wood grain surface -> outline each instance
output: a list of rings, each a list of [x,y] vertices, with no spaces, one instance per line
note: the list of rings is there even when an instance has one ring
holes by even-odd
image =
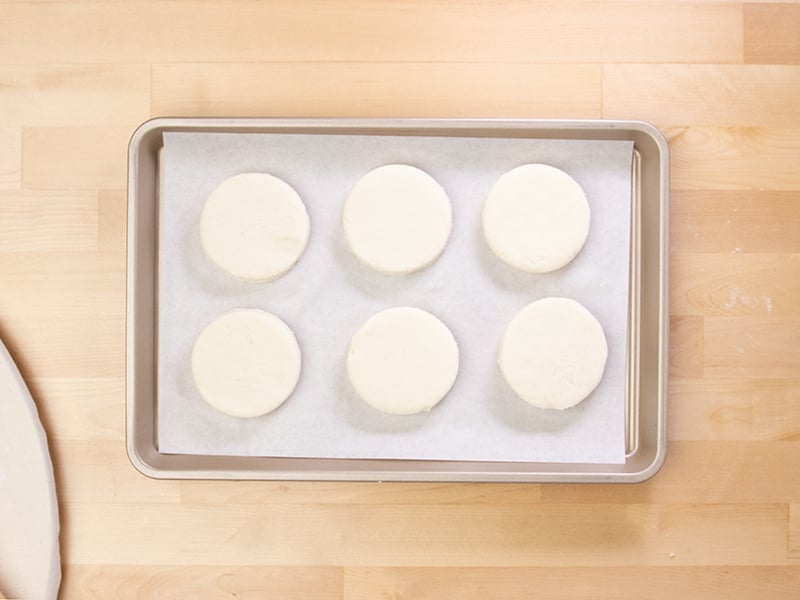
[[[725,1],[338,1],[280,0],[266,2],[185,0],[170,2],[0,2],[0,334],[19,363],[49,431],[60,499],[65,599],[277,598],[338,600],[450,598],[612,598],[797,599],[800,590],[800,3]],[[152,481],[135,472],[124,451],[125,184],[127,142],[136,125],[151,116],[386,116],[646,119],[663,129],[670,142],[673,168],[669,453],[665,467],[654,479],[639,485],[526,485]]]

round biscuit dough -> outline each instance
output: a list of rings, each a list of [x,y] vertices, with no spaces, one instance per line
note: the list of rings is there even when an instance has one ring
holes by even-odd
[[[596,387],[602,379],[608,355],[607,343],[601,324],[583,305],[573,299],[552,297],[539,300],[528,305],[519,311],[508,324],[500,344],[498,362],[504,377],[516,394],[531,405],[547,409],[567,409],[584,400]]]
[[[452,209],[446,192],[431,176],[416,167],[400,164],[391,164],[374,169],[362,177],[353,188],[346,200],[343,212],[343,226],[349,246],[360,261],[378,271],[390,274],[406,274],[425,268],[434,262],[445,248],[452,228]]]
[[[459,363],[459,350],[451,331],[438,318],[420,308],[398,307],[382,311],[369,318],[352,337],[347,356],[347,370],[350,381],[360,397],[371,406],[386,413],[397,415],[408,415],[430,410],[449,392],[457,376]]]
[[[219,267],[239,279],[249,281],[268,281],[278,278],[290,270],[298,260],[307,246],[310,230],[309,216],[299,195],[289,184],[274,176],[264,173],[244,173],[226,179],[211,193],[202,210],[200,227],[202,246],[208,257]]]
[[[554,167],[542,164],[526,164],[511,170],[501,176],[491,189],[484,204],[482,215],[484,236],[490,248],[502,260],[516,269],[534,273],[546,273],[559,269],[568,263],[580,252],[588,236],[590,221],[590,207],[581,186],[568,174]]]
[[[256,309],[235,309],[220,316],[206,327],[197,338],[192,352],[191,363],[194,380],[203,399],[214,408],[230,416],[243,418],[260,416],[276,409],[291,395],[298,381],[301,369],[301,352],[292,330],[276,315]]]

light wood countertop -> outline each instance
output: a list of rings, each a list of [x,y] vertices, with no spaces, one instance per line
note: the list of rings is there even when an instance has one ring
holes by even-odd
[[[0,2],[0,334],[17,360],[41,411],[53,454],[62,512],[63,598],[305,598],[313,599],[528,598],[797,598],[800,593],[800,3],[663,1],[412,1],[185,1],[170,2]],[[672,153],[671,322],[669,454],[657,477],[640,485],[513,485],[152,481],[135,472],[124,452],[125,187],[127,142],[136,125],[152,116],[275,116],[617,118],[650,120],[668,136]]]

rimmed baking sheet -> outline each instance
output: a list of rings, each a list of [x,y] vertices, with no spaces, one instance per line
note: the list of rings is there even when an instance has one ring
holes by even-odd
[[[663,459],[664,393],[663,365],[665,344],[664,318],[666,277],[664,251],[666,225],[666,147],[658,134],[646,125],[603,122],[435,121],[309,120],[295,121],[260,119],[161,119],[144,125],[132,139],[131,149],[129,311],[129,377],[128,381],[129,449],[134,464],[149,475],[173,477],[233,477],[266,478],[524,480],[639,480],[654,471]],[[494,456],[421,455],[400,458],[433,458],[438,460],[391,460],[366,456],[359,450],[339,458],[305,457],[290,447],[283,457],[225,456],[217,449],[195,449],[203,454],[170,454],[157,443],[155,422],[163,378],[146,380],[141,366],[154,364],[159,334],[164,335],[154,318],[163,299],[154,296],[159,268],[153,232],[143,231],[142,226],[156,225],[157,191],[160,172],[157,156],[169,135],[196,132],[208,134],[244,132],[284,136],[297,141],[308,134],[325,137],[382,136],[382,143],[393,137],[436,145],[438,138],[456,139],[458,147],[468,148],[471,141],[492,145],[539,144],[555,149],[554,139],[567,147],[575,140],[633,142],[634,149],[633,180],[626,195],[633,198],[634,227],[632,264],[631,313],[628,365],[635,372],[621,383],[624,416],[619,422],[622,451],[611,456],[562,458],[544,455],[532,460],[523,454]],[[642,278],[638,269],[644,257],[640,227],[646,226],[650,246],[646,253],[651,266],[655,256],[657,270]],[[224,289],[215,311],[227,303],[241,305],[240,289]],[[643,279],[658,283],[659,294],[642,298]],[[643,332],[657,361],[641,360]],[[491,152],[501,162],[493,168],[517,166],[500,152]],[[511,302],[521,305],[522,295],[531,300],[543,294],[527,290]],[[653,401],[642,407],[643,387],[647,387]],[[458,215],[460,192],[455,192],[454,209]],[[350,270],[359,278],[358,263]],[[442,172],[430,162],[427,170]],[[378,305],[389,297],[378,294]],[[376,156],[374,160],[387,162],[386,157]],[[398,294],[389,284],[392,298]],[[567,152],[565,160],[578,154]],[[568,162],[560,165],[570,171]],[[634,315],[642,304],[641,315]]]

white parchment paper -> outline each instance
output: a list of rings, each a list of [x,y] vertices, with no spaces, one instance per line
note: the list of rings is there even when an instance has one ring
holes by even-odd
[[[166,133],[161,160],[162,185],[159,240],[158,441],[162,453],[215,455],[620,463],[624,461],[624,417],[632,146],[631,142],[315,134],[177,133]],[[460,372],[451,393],[429,413],[401,417],[382,414],[360,401],[347,380],[345,358],[350,337],[369,315],[391,306],[415,305],[436,315],[451,328],[460,348]],[[608,337],[609,355],[605,376],[593,394],[577,407],[562,412],[536,409],[519,400],[503,379],[495,361],[498,344],[505,326],[519,308],[546,295],[576,298],[598,317]],[[422,168],[438,180],[452,198],[454,230],[443,254],[430,268],[408,276],[384,276],[359,263],[348,249],[341,227],[343,201],[358,178],[371,169],[389,163],[406,163]],[[275,282],[264,284],[238,282],[215,267],[203,253],[199,236],[199,217],[206,197],[221,181],[239,172],[268,172],[289,182],[303,198],[312,222],[308,248],[293,270]],[[190,365],[191,348],[201,330],[221,313],[237,307],[255,307],[277,314],[294,330],[302,351],[302,374],[294,394],[276,412],[254,419],[239,419],[220,414],[203,401],[194,385]],[[485,195],[501,173],[528,162],[543,162],[567,171],[584,187],[592,209],[591,229],[585,247],[571,264],[550,275],[520,273],[498,261],[482,238],[480,212]]]

